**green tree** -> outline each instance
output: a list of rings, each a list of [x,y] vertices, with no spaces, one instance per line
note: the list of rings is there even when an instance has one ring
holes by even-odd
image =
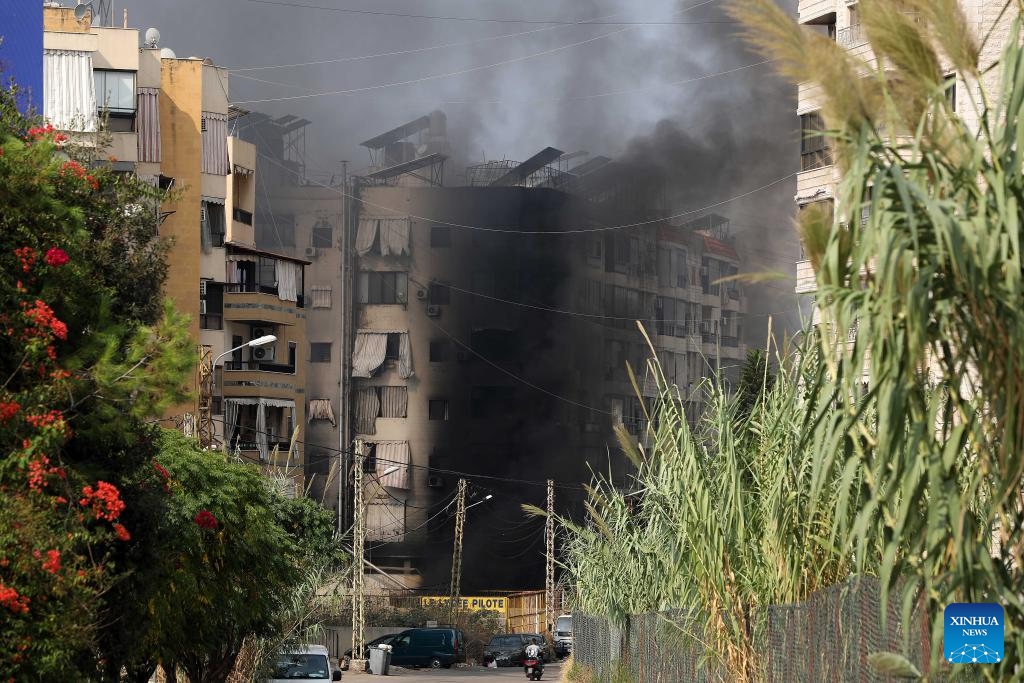
[[[161,535],[165,540],[160,575],[148,577],[157,583],[149,597],[148,651],[158,653],[164,663],[182,667],[194,683],[223,681],[232,670],[246,638],[273,635],[280,614],[288,610],[291,590],[301,584],[310,563],[333,560],[331,513],[311,501],[286,501],[255,466],[226,461],[222,454],[200,450],[195,442],[167,429],[160,436],[158,464],[167,470],[171,495],[167,500],[167,514]]]
[[[17,114],[9,89],[0,93],[0,254],[0,529],[0,610],[0,670],[18,680],[69,678],[84,679],[95,673],[96,634],[105,614],[101,597],[116,581],[120,568],[112,562],[114,552],[132,536],[124,522],[120,478],[135,465],[142,423],[182,396],[178,388],[192,362],[187,333],[180,317],[161,303],[162,263],[138,263],[137,283],[111,268],[119,253],[162,254],[153,220],[147,234],[115,206],[130,199],[154,207],[159,193],[104,169],[87,166],[70,157],[70,142],[58,131]],[[130,290],[136,304],[118,304],[118,296]]]

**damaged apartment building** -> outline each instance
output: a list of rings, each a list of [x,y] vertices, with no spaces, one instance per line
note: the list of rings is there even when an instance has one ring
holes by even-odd
[[[665,180],[638,166],[547,148],[521,163],[504,160],[470,166],[461,184],[444,184],[449,154],[444,114],[435,112],[363,142],[370,155],[371,167],[337,184],[303,184],[301,164],[288,150],[288,121],[250,115],[240,134],[271,151],[260,173],[273,189],[257,240],[263,247],[307,259],[308,421],[306,432],[307,473],[318,495],[340,510],[339,524],[347,528],[352,442],[360,439],[366,446],[368,558],[411,587],[446,586],[453,540],[452,503],[460,476],[471,473],[464,548],[463,590],[536,586],[543,580],[541,522],[523,517],[521,503],[543,504],[545,479],[574,484],[557,489],[558,509],[569,512],[582,501],[582,486],[594,471],[609,473],[625,487],[629,470],[613,443],[612,426],[619,422],[639,436],[645,429],[643,406],[628,380],[627,363],[643,378],[649,352],[636,321],[648,330],[668,379],[677,385],[691,420],[703,409],[702,381],[718,372],[737,377],[745,355],[740,327],[745,298],[737,283],[717,281],[740,270],[725,218],[712,216],[689,226],[666,221]],[[655,382],[641,381],[645,401],[655,397]]]

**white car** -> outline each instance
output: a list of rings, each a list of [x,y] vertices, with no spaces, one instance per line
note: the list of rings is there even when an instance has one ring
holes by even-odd
[[[303,645],[292,649],[288,649],[278,654],[274,663],[271,678],[267,679],[267,683],[300,683],[318,681],[340,681],[342,677],[342,672],[331,664],[330,658],[327,648],[321,645]]]

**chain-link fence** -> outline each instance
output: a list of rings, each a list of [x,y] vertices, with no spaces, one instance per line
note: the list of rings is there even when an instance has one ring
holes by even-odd
[[[904,654],[921,672],[928,672],[930,655],[930,624],[920,608],[914,611],[911,632],[903,632],[899,594],[893,592],[886,607],[887,619],[882,626],[881,589],[876,580],[856,579],[821,591],[801,603],[769,606],[751,616],[750,637],[757,655],[756,666],[762,679],[770,683],[835,682],[870,683],[892,680],[869,667],[868,654],[880,651]],[[731,680],[725,669],[711,655],[718,643],[709,643],[700,633],[695,615],[684,611],[633,615],[624,629],[616,628],[604,618],[575,613],[573,619],[574,660],[592,670],[596,681],[609,682],[628,674],[629,680],[641,683],[714,682]]]

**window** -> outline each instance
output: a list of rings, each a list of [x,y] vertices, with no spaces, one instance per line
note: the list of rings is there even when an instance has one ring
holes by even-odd
[[[446,225],[432,225],[430,235],[430,246],[433,248],[440,248],[451,247],[451,227]]]
[[[824,167],[832,164],[832,154],[827,139],[823,133],[825,129],[823,120],[819,112],[811,112],[800,116],[800,125],[802,133],[801,144],[801,171],[806,171]]]
[[[224,204],[211,201],[201,201],[201,228],[203,232],[203,241],[205,244],[208,239],[211,245],[215,247],[220,247],[224,246],[226,231]]]
[[[448,399],[429,399],[428,404],[428,420],[434,420],[447,421],[449,418],[449,403]]]
[[[329,222],[324,219],[319,219],[312,229],[312,233],[311,246],[315,248],[329,248],[333,247],[333,227]]]
[[[429,286],[429,302],[434,305],[446,305],[450,303],[450,288],[448,285],[436,282],[432,282]]]
[[[366,304],[404,304],[407,300],[408,280],[406,272],[364,272],[358,273],[358,283],[359,303]]]
[[[436,339],[429,342],[429,362],[444,362],[450,360],[451,342],[447,339]]]
[[[93,70],[96,101],[100,114],[109,116],[108,123],[109,130],[115,132],[132,132],[136,110],[135,73],[129,71]]]
[[[222,284],[216,284],[210,281],[206,281],[205,288],[205,295],[201,294],[200,301],[205,304],[205,312],[200,311],[200,329],[217,330],[223,329],[223,294],[224,288]]]
[[[312,308],[331,308],[332,287],[328,286],[317,286],[315,285],[311,287]]]
[[[385,360],[398,361],[400,358],[401,334],[391,333],[387,335],[385,356]]]
[[[332,344],[329,342],[310,342],[310,362],[315,363],[327,363],[331,362],[331,348]]]
[[[688,286],[687,252],[684,250],[677,250],[674,252],[676,265],[675,270],[675,287],[684,287]]]

